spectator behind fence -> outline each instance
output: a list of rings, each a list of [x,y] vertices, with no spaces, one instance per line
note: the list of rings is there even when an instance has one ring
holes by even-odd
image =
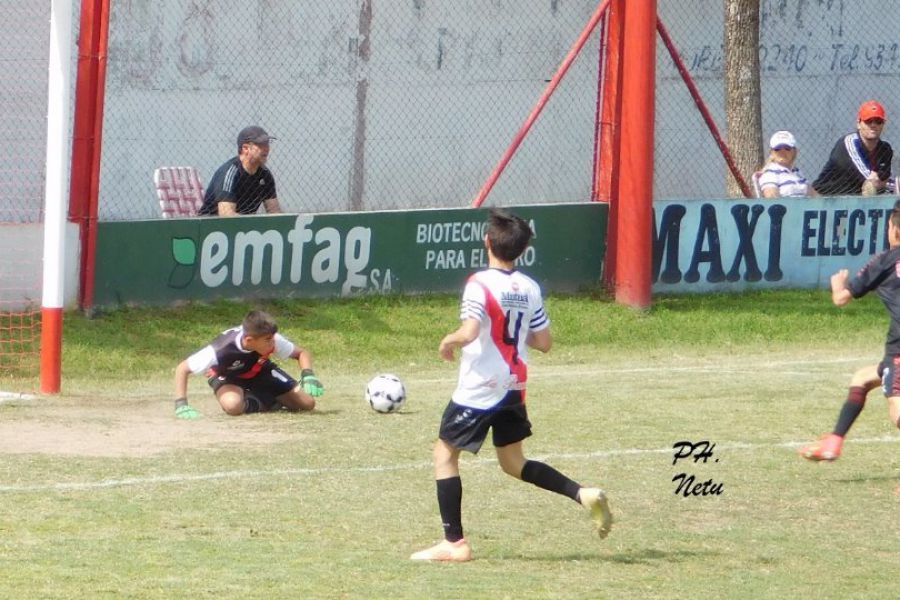
[[[771,137],[769,142],[770,152],[768,160],[758,177],[758,184],[761,195],[765,198],[794,197],[802,197],[818,195],[811,187],[807,179],[795,164],[798,152],[795,137],[790,131],[776,131]]]
[[[275,140],[265,130],[257,126],[248,126],[240,131],[237,139],[238,155],[224,163],[214,174],[207,189],[199,215],[234,216],[240,214],[255,214],[262,203],[267,213],[280,213],[281,209],[277,197],[274,177],[269,169],[265,166],[270,150],[270,140]]]
[[[893,153],[891,146],[880,138],[886,119],[885,109],[879,102],[873,100],[862,103],[858,111],[857,131],[846,135],[836,143],[827,162],[812,186],[821,195],[873,195],[885,192],[890,178]]]

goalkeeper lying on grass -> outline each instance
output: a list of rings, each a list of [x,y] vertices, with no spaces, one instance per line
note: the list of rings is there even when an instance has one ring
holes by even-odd
[[[226,413],[233,416],[258,412],[266,412],[283,408],[293,411],[314,409],[317,398],[324,394],[324,388],[313,372],[311,354],[277,333],[277,326],[272,317],[264,312],[255,310],[248,313],[240,326],[224,331],[208,345],[181,362],[175,369],[175,415],[180,419],[197,419],[201,414],[186,402],[189,374],[205,373],[220,405]],[[301,384],[269,359],[273,353],[282,358],[296,359],[301,369]]]

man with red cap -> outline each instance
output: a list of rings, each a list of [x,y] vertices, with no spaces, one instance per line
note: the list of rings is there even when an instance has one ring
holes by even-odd
[[[886,119],[885,109],[879,102],[871,100],[863,103],[858,112],[857,131],[842,137],[835,145],[826,164],[818,177],[813,183],[813,187],[820,195],[873,195],[885,192],[890,179],[893,154],[891,146],[881,138]]]

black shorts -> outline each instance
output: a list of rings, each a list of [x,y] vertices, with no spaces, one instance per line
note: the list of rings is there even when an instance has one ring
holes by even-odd
[[[245,379],[238,377],[223,375],[210,377],[208,383],[215,393],[223,385],[229,384],[241,387],[245,392],[258,400],[265,411],[273,408],[277,402],[277,396],[293,391],[299,383],[274,363],[270,361],[265,364],[257,375],[251,378]]]
[[[526,407],[522,400],[521,391],[510,391],[498,405],[490,409],[479,409],[462,406],[451,401],[447,406],[443,414],[439,434],[440,439],[454,447],[477,454],[486,438],[489,429],[491,429],[494,447],[501,447],[521,441],[531,435],[531,424],[528,419]]]
[[[900,356],[886,356],[878,366],[878,373],[882,381],[882,391],[887,398],[900,396]]]

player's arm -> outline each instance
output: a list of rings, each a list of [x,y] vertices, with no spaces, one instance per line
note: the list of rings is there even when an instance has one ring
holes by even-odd
[[[536,331],[532,330],[527,334],[526,342],[529,347],[545,353],[551,349],[552,345],[552,335],[549,327]]]
[[[439,354],[444,360],[451,361],[454,359],[454,350],[470,343],[479,337],[481,322],[473,318],[467,318],[461,324],[458,329],[453,332],[446,335],[441,341],[439,347]]]
[[[309,351],[299,346],[295,346],[294,351],[291,353],[290,358],[296,360],[301,370],[309,369],[313,368],[312,356]]]
[[[187,359],[179,363],[175,370],[175,412],[176,418],[191,420],[196,419],[200,417],[200,413],[188,404],[187,399],[188,378],[191,373],[191,369]]]
[[[845,306],[851,302],[853,298],[852,294],[848,286],[849,276],[849,271],[846,269],[842,269],[831,276],[830,283],[831,283],[832,299],[833,303],[839,307]]]
[[[200,417],[200,413],[188,404],[187,393],[189,376],[193,373],[203,372],[217,363],[216,353],[212,346],[208,345],[179,363],[176,367],[174,379],[175,389],[175,414],[178,419],[196,419]]]
[[[303,391],[314,398],[318,398],[324,394],[324,387],[319,379],[313,370],[312,354],[304,348],[295,345],[289,356],[292,359],[297,360],[301,373],[300,381]]]
[[[184,398],[186,401],[188,385],[188,379],[191,372],[187,360],[184,360],[178,364],[175,370],[175,394],[176,398]]]
[[[270,198],[265,200],[263,204],[267,213],[272,214],[277,214],[282,212],[279,202],[277,198]]]

